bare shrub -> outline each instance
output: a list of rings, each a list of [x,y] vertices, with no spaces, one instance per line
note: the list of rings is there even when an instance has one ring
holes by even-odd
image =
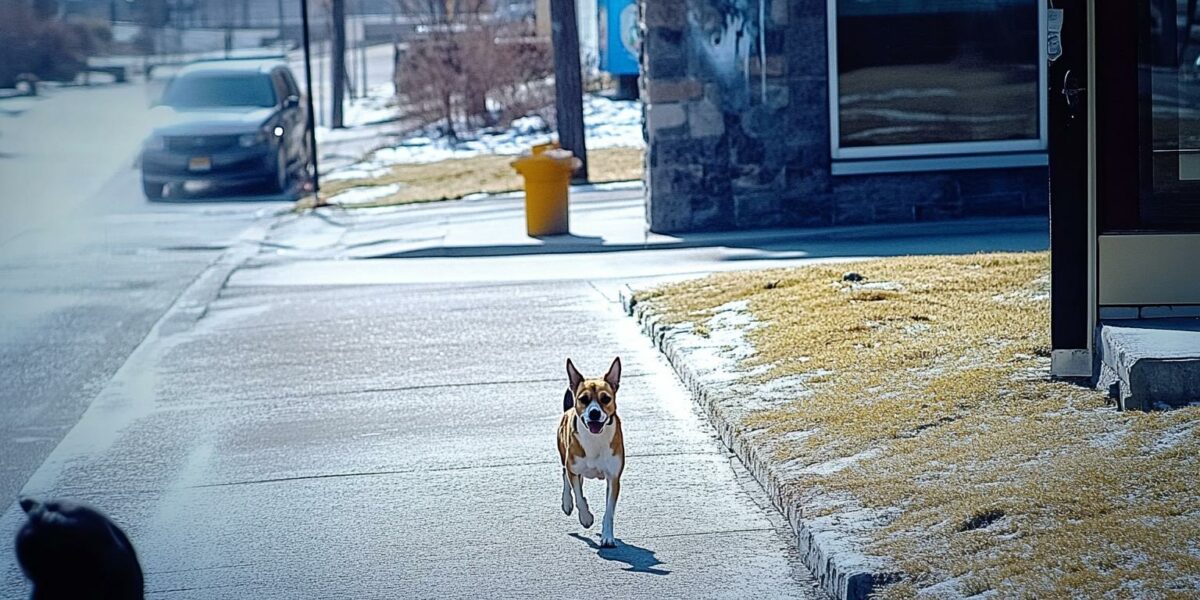
[[[552,78],[553,68],[550,44],[546,40],[525,37],[498,41],[495,54],[501,58],[493,73],[493,83],[490,94],[500,108],[499,125],[507,126],[514,119],[532,114],[540,117],[551,127],[554,122],[554,105],[555,91]]]
[[[528,24],[497,22],[491,4],[483,0],[440,2],[433,0],[409,0],[409,14],[423,15],[426,23],[397,60],[396,89],[402,97],[410,115],[429,124],[438,124],[446,135],[456,137],[461,132],[475,127],[508,124],[512,119],[542,110],[553,103],[553,88],[544,81],[552,71],[549,43],[524,36]]]
[[[25,0],[0,0],[0,87],[13,87],[20,75],[33,75],[42,80],[72,80],[85,67],[87,56],[100,52],[111,38],[111,32],[106,26],[93,23],[67,23],[51,15],[40,18]],[[41,10],[46,10],[47,5],[43,3]]]

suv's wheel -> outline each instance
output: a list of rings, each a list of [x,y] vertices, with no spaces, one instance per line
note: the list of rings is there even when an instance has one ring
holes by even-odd
[[[147,199],[152,200],[160,200],[163,196],[164,188],[163,184],[152,183],[143,179],[142,184],[144,194]]]

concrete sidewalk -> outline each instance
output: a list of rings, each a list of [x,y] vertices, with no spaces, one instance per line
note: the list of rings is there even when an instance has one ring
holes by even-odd
[[[228,279],[242,263],[233,254],[205,274],[158,324],[24,488],[25,495],[73,497],[100,506],[128,530],[143,561],[151,598],[650,597],[817,597],[769,504],[717,441],[668,366],[611,300],[586,281],[495,285],[327,286],[315,275],[303,287],[262,285],[249,270],[241,281]],[[565,383],[564,358],[571,355],[587,374],[599,373],[616,354],[626,363],[620,401],[629,458],[616,520],[617,549],[597,549],[598,521],[589,532],[560,510],[561,479],[553,439]],[[0,553],[0,597],[23,597],[28,591],[9,552]],[[0,530],[11,536],[23,517],[15,506],[0,518]],[[603,507],[601,485],[584,484],[593,507]]]

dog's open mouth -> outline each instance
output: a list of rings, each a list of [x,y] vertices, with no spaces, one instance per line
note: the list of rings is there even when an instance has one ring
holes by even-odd
[[[586,421],[585,424],[591,433],[596,434],[600,433],[605,424],[604,421]]]

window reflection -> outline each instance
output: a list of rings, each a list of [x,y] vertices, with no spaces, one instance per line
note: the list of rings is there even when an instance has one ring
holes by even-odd
[[[1142,227],[1174,227],[1200,224],[1200,72],[1200,39],[1197,35],[1198,22],[1194,4],[1184,0],[1156,0],[1149,3],[1139,54],[1141,85],[1140,103],[1143,120],[1142,147],[1143,174],[1148,170],[1148,178],[1143,179],[1139,213]],[[1189,3],[1193,8],[1189,15]]]
[[[840,146],[844,148],[895,145],[1039,139],[1039,25],[1037,0],[837,0],[837,67]]]

